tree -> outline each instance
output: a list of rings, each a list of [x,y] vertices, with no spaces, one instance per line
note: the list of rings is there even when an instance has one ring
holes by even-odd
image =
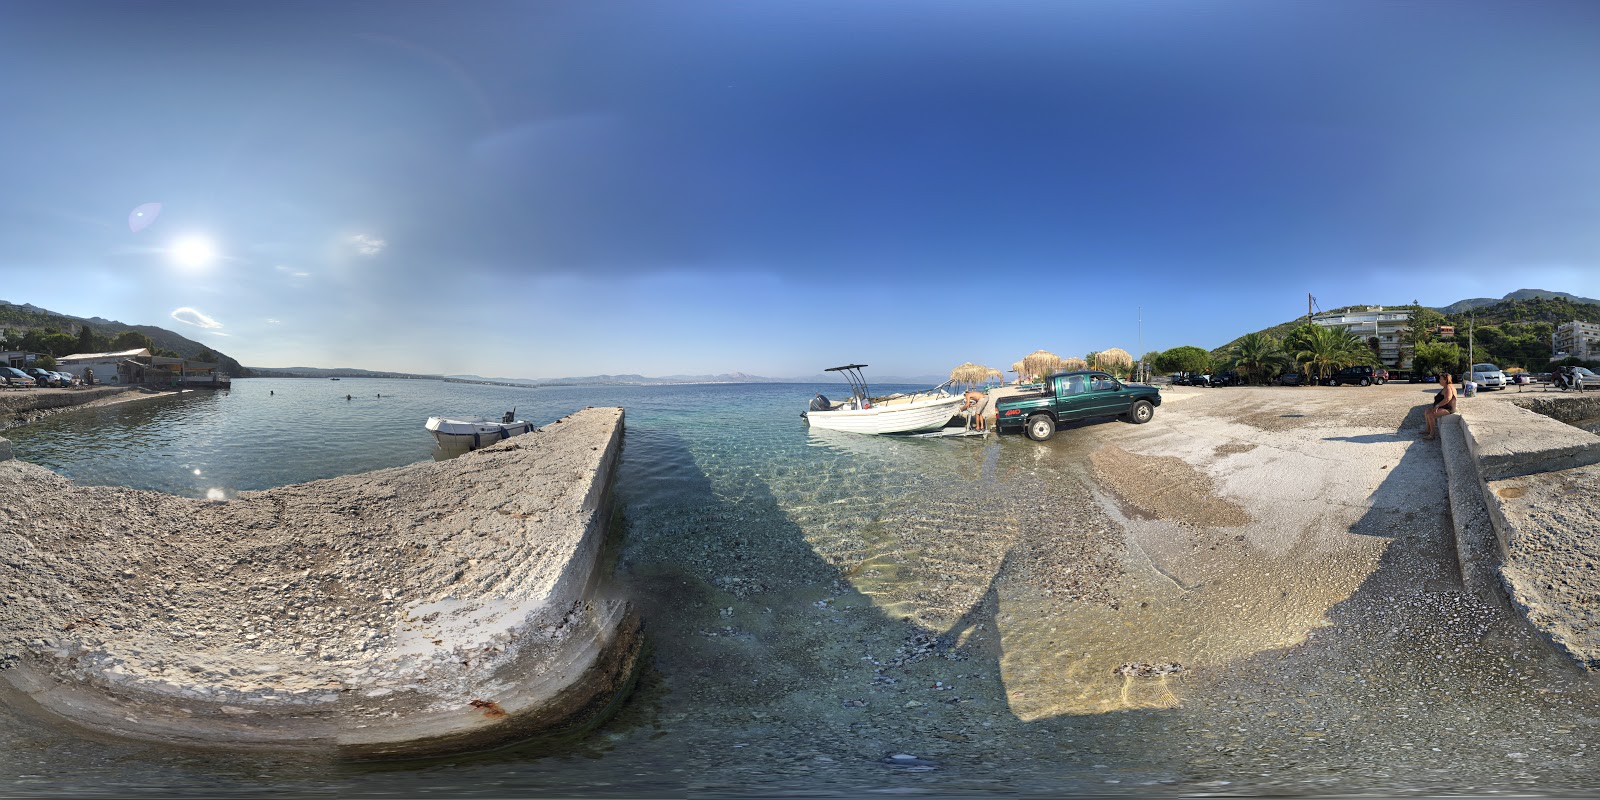
[[[1241,338],[1230,353],[1233,369],[1245,376],[1246,380],[1253,383],[1265,380],[1285,362],[1285,356],[1282,344],[1275,338],[1263,332],[1249,333]]]
[[[1454,343],[1434,342],[1426,342],[1418,345],[1413,358],[1413,371],[1418,374],[1427,375],[1435,375],[1445,372],[1458,370],[1462,357],[1460,347]]]
[[[1210,365],[1210,355],[1206,350],[1193,346],[1179,346],[1162,352],[1155,362],[1155,367],[1162,372],[1177,372],[1185,375],[1206,370]]]
[[[1376,358],[1361,338],[1342,329],[1308,324],[1296,329],[1285,343],[1286,349],[1290,350],[1296,363],[1303,365],[1308,377],[1313,376],[1320,382],[1341,368],[1358,364],[1375,364]]]
[[[213,363],[217,362],[219,357],[207,347],[202,349],[194,358],[194,360],[203,363]],[[982,382],[983,378],[979,378],[977,381],[973,381],[973,383]]]
[[[76,352],[81,353],[90,353],[95,352],[95,335],[93,329],[88,325],[83,325],[79,330],[76,348]]]
[[[1415,298],[1412,304],[1405,307],[1409,314],[1407,325],[1400,333],[1400,365],[1404,365],[1408,357],[1414,361],[1416,349],[1419,345],[1434,341],[1434,331],[1445,321],[1445,317],[1434,309],[1423,307]]]
[[[57,365],[57,361],[55,357],[51,355],[42,355],[35,360],[33,366],[45,370],[54,370]]]
[[[146,335],[137,331],[129,330],[120,334],[112,340],[111,345],[113,351],[120,351],[138,349],[149,349],[153,353],[156,348],[152,340]]]

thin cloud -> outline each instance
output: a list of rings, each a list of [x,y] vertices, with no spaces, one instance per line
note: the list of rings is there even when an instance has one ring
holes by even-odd
[[[311,276],[309,272],[299,271],[294,268],[282,265],[276,265],[274,269],[296,278],[303,278]]]
[[[213,330],[205,332],[209,335],[224,337],[230,337],[231,334],[218,331]]]
[[[172,311],[170,315],[172,319],[185,324],[207,329],[223,328],[221,323],[199,311],[190,307],[181,307]]]
[[[280,320],[273,318],[266,318],[265,322],[270,325],[275,325],[282,324]]]
[[[351,243],[355,245],[358,253],[369,257],[379,255],[387,246],[386,240],[370,237],[364,234],[358,234],[350,238]]]

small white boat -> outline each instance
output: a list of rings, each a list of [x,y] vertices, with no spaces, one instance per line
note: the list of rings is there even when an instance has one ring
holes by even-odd
[[[819,394],[803,416],[813,428],[869,434],[887,434],[910,433],[942,429],[956,414],[964,398],[960,395],[948,393],[941,388],[909,395],[897,395],[881,398],[872,398],[860,369],[868,365],[855,364],[827,369],[844,375],[852,390],[852,398],[841,403],[834,403]]]
[[[514,411],[506,413],[501,421],[497,422],[480,417],[455,418],[429,417],[424,427],[433,434],[440,447],[449,450],[475,450],[507,438],[531,432],[535,428],[531,423],[515,419]]]

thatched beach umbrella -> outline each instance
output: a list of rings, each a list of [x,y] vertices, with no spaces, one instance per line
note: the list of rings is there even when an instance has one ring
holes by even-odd
[[[990,369],[970,362],[966,362],[950,371],[950,380],[954,383],[962,384],[969,387],[982,382],[987,379]]]
[[[1062,359],[1057,355],[1041,349],[1024,357],[1022,363],[1025,373],[1034,378],[1041,378],[1059,370]]]
[[[1011,371],[1017,374],[1016,383],[1024,383],[1027,376],[1025,364],[1021,361],[1017,361],[1011,367]]]
[[[1119,348],[1110,348],[1096,354],[1096,368],[1120,374],[1132,369],[1133,358],[1128,352]]]
[[[989,368],[985,377],[985,381],[997,381],[1003,384],[1004,382],[1004,375],[1000,370],[991,368]]]
[[[1059,369],[1065,371],[1071,371],[1087,369],[1088,365],[1085,360],[1074,357],[1068,357],[1061,360]]]

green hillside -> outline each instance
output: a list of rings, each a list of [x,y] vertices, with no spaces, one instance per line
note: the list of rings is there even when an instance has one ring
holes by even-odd
[[[1536,290],[1522,290],[1516,293],[1530,296],[1494,301],[1492,305],[1477,307],[1466,306],[1457,312],[1444,312],[1439,309],[1425,309],[1439,325],[1452,325],[1458,330],[1454,340],[1465,350],[1470,326],[1477,361],[1495,361],[1503,367],[1516,366],[1532,369],[1548,365],[1551,354],[1551,338],[1555,325],[1576,320],[1600,323],[1600,305],[1587,299],[1559,293]],[[1260,331],[1280,339],[1305,321],[1303,316]],[[1215,357],[1227,354],[1243,335],[1211,351]],[[1467,301],[1452,305],[1457,308]]]
[[[157,348],[175,353],[180,357],[198,359],[204,354],[210,354],[225,373],[235,377],[246,377],[252,373],[234,359],[205,344],[189,339],[167,329],[146,325],[131,325],[98,317],[86,319],[58,313],[29,304],[19,305],[0,301],[0,338],[15,340],[32,331],[54,331],[77,338],[85,326],[89,326],[97,337],[114,338],[120,334],[131,331],[146,335]],[[58,351],[57,356],[70,354]]]

